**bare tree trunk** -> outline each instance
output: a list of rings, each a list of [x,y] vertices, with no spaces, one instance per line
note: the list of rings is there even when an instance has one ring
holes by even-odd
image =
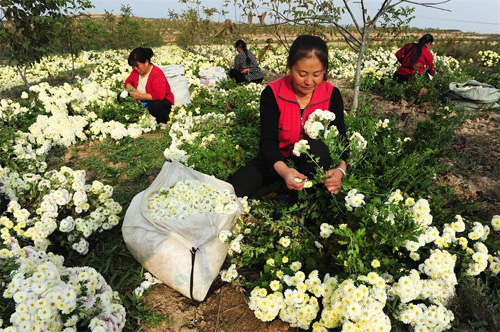
[[[351,112],[353,112],[353,114],[356,114],[358,107],[359,92],[361,73],[361,69],[362,61],[364,56],[364,52],[369,35],[369,31],[365,29],[363,33],[359,50],[356,68],[356,70],[354,82],[354,88],[353,101],[351,107]]]
[[[25,85],[28,90],[29,90],[30,86],[27,80],[26,75],[26,67],[24,67],[24,71],[23,69],[22,71],[19,65],[16,65],[18,72],[22,78]]]

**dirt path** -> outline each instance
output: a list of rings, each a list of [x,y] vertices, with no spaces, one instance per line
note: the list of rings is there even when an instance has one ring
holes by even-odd
[[[207,298],[205,302],[197,304],[165,285],[158,285],[146,296],[146,302],[156,314],[165,316],[166,320],[157,326],[153,327],[144,327],[144,332],[182,332],[193,331],[216,332],[280,332],[297,331],[278,319],[268,324],[257,319],[248,307],[248,300],[240,287],[228,284],[224,284]]]

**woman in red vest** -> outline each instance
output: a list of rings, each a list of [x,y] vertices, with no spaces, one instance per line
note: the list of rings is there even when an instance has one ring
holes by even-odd
[[[171,91],[170,86],[162,70],[158,67],[151,63],[151,59],[153,52],[151,48],[146,48],[138,47],[131,52],[128,58],[128,63],[132,68],[132,72],[125,81],[125,88],[130,91],[129,94],[133,99],[142,101],[144,108],[147,108],[150,114],[155,117],[158,123],[167,123],[171,107],[174,103],[174,96]]]
[[[421,74],[426,72],[430,75],[434,75],[433,57],[431,53],[428,49],[432,44],[434,40],[433,36],[430,34],[426,34],[420,38],[418,43],[413,43],[407,44],[396,52],[396,56],[401,65],[395,73],[394,72],[393,78],[399,83],[405,82],[416,74]]]
[[[346,164],[347,152],[341,156],[342,162],[338,165],[331,165],[332,161],[327,147],[322,141],[310,139],[304,132],[304,125],[309,115],[317,109],[329,110],[335,114],[335,119],[333,123],[337,128],[342,139],[347,143],[343,109],[343,101],[339,90],[326,80],[328,65],[328,49],[326,43],[319,37],[308,35],[301,35],[292,43],[286,64],[291,73],[269,84],[262,92],[260,102],[260,117],[261,121],[260,152],[258,156],[234,174],[231,181],[238,196],[247,196],[254,198],[267,194],[272,183],[277,181],[285,184],[288,189],[294,191],[300,191],[304,188],[305,178],[314,176],[316,171],[315,167],[306,156],[294,157],[292,153],[294,144],[302,139],[309,140],[311,154],[320,157],[320,166],[327,170],[324,185],[331,192],[335,194],[339,191],[343,177],[346,171]],[[297,167],[289,167],[287,163],[290,159]]]

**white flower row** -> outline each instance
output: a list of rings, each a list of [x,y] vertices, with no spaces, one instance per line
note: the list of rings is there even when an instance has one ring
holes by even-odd
[[[49,237],[54,233],[62,233],[75,250],[82,254],[86,254],[88,250],[88,244],[87,239],[92,233],[110,229],[120,222],[119,214],[123,208],[112,199],[113,188],[98,181],[94,181],[90,184],[86,184],[85,172],[63,166],[59,171],[54,170],[47,172],[42,175],[27,173],[21,175],[0,166],[0,182],[4,184],[0,191],[6,193],[10,200],[7,210],[0,218],[1,238],[6,246],[10,243],[13,237],[27,239],[33,242],[37,250],[46,250],[51,243]]]
[[[11,272],[11,280],[6,286],[2,296],[6,299],[15,301],[15,312],[9,317],[9,322],[0,327],[4,332],[27,331],[53,331],[76,332],[79,323],[87,324],[92,332],[117,332],[122,330],[125,324],[126,316],[125,308],[120,304],[120,299],[117,293],[112,290],[101,275],[95,269],[88,267],[80,267],[68,268],[63,265],[64,257],[36,250],[31,247],[20,248],[14,239],[7,248],[0,250],[0,261],[7,259],[13,260],[19,267]]]

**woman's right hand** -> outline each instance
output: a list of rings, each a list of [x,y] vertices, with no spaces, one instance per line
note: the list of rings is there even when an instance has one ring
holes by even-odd
[[[289,167],[284,163],[284,162],[280,161],[275,163],[274,167],[277,172],[283,179],[288,189],[300,191],[303,190],[305,181],[307,178],[306,176],[294,169]]]

